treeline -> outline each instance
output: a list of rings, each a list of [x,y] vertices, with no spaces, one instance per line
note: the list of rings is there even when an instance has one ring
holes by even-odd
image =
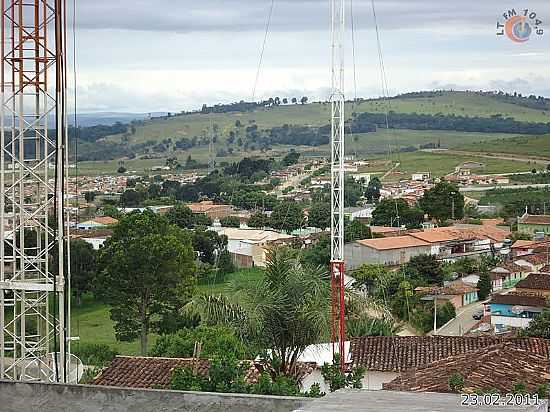
[[[515,92],[513,93],[507,93],[500,91],[496,92],[477,92],[477,94],[484,96],[488,96],[492,97],[501,102],[513,104],[529,108],[541,110],[550,110],[550,99],[542,96],[537,96],[532,94],[528,96],[525,96],[520,93]]]
[[[497,133],[512,133],[538,135],[543,134],[550,133],[550,123],[521,122],[511,118],[506,118],[499,114],[488,118],[437,114],[433,115],[428,114],[406,113],[398,113],[391,111],[389,115],[390,122],[389,123],[390,128],[399,129],[426,130],[444,130],[470,132]],[[378,127],[385,127],[386,123],[386,118],[384,113],[362,113],[356,115],[352,121],[351,126],[352,133],[366,133],[371,132]]]
[[[500,214],[502,217],[511,218],[523,215],[527,209],[528,214],[540,215],[549,210],[550,204],[550,190],[547,188],[540,189],[534,188],[528,188],[524,189],[499,189],[487,191],[484,197],[481,198],[479,204],[482,205],[497,205],[502,207]]]
[[[112,135],[123,134],[127,132],[130,125],[119,122],[112,125],[98,125],[87,127],[79,127],[69,126],[68,132],[69,139],[73,141],[77,139],[84,141],[93,142],[104,138]]]

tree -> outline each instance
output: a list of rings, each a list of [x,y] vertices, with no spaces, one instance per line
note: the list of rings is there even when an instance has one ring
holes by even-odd
[[[330,237],[327,235],[322,235],[314,244],[303,252],[302,257],[303,262],[312,266],[317,267],[328,268],[330,261]]]
[[[109,204],[105,204],[102,208],[103,214],[104,216],[108,216],[116,219],[120,219],[121,215],[121,212],[114,206]]]
[[[399,227],[403,225],[410,229],[420,227],[424,220],[424,215],[423,211],[417,208],[412,208],[402,199],[392,199],[386,198],[379,203],[373,213],[372,224],[376,225],[385,226]]]
[[[220,274],[225,275],[231,273],[235,271],[235,266],[228,250],[226,249],[225,249],[220,252],[220,255],[218,261],[218,269]]]
[[[373,295],[374,295],[374,289],[380,279],[387,276],[390,271],[383,265],[367,264],[363,264],[353,272],[353,276],[355,280],[354,287],[363,287]]]
[[[425,192],[423,197],[420,199],[419,204],[422,209],[432,217],[441,222],[448,220],[454,217],[454,219],[462,219],[464,216],[464,197],[459,191],[458,186],[447,182],[440,182],[431,189]]]
[[[444,278],[444,272],[440,263],[435,255],[422,254],[411,258],[405,266],[405,271],[411,279],[415,280],[419,285],[426,284],[435,284],[442,285]]]
[[[211,359],[225,354],[229,354],[236,357],[236,359],[247,359],[250,354],[249,351],[231,328],[220,326],[211,326],[201,325],[196,328],[185,328],[171,334],[164,335],[159,337],[151,351],[151,355],[156,357],[187,358],[194,356],[194,352],[196,342],[201,342],[201,358]]]
[[[482,272],[480,276],[477,285],[478,290],[479,288],[478,295],[479,299],[482,300],[486,299],[490,294],[492,290],[492,284],[489,272],[485,271],[483,272]]]
[[[238,217],[234,216],[228,216],[223,218],[222,219],[221,217],[220,222],[223,227],[227,227],[238,228],[240,227],[240,220]]]
[[[371,238],[372,236],[370,228],[358,220],[356,219],[352,221],[347,220],[345,223],[345,227],[344,234],[345,242],[351,242],[355,240],[359,240]]]
[[[92,191],[88,191],[90,192],[86,192],[84,195],[86,202],[89,203],[94,201],[96,196],[96,193]]]
[[[226,248],[228,241],[226,236],[219,236],[215,231],[205,230],[203,227],[195,229],[192,233],[192,241],[194,250],[198,253],[201,261],[212,265],[216,265],[216,259],[225,248]]]
[[[368,202],[371,203],[376,203],[379,201],[381,194],[380,196],[380,191],[382,187],[382,183],[378,177],[373,177],[369,182],[367,188],[365,192],[365,198],[366,196]]]
[[[179,227],[183,229],[188,228],[193,228],[195,220],[194,215],[190,208],[182,204],[177,204],[172,208],[170,209],[166,215],[170,223]]]
[[[297,98],[295,97],[293,97],[291,101],[292,101],[293,104],[297,104]]]
[[[281,203],[274,208],[270,218],[270,225],[276,229],[291,232],[302,227],[305,221],[305,218],[302,206],[295,202],[288,202],[284,203]]]
[[[282,161],[284,166],[289,166],[293,165],[297,163],[300,157],[300,153],[296,152],[294,149],[290,149],[292,150],[284,157]]]
[[[274,357],[280,359],[279,371],[288,376],[298,376],[298,358],[309,345],[320,342],[327,337],[330,314],[330,288],[326,270],[316,269],[300,264],[292,250],[283,247],[269,251],[264,277],[258,283],[241,285],[238,303],[233,303],[223,296],[199,296],[194,299],[192,305],[199,313],[203,321],[210,325],[219,324],[235,328],[239,336],[247,341],[254,342],[260,347],[272,349]]]
[[[131,341],[139,337],[142,356],[147,354],[149,332],[160,332],[178,316],[178,310],[190,299],[194,272],[194,254],[188,234],[169,223],[167,219],[150,211],[141,213],[135,212],[124,217],[114,229],[112,237],[106,241],[100,255],[96,289],[98,296],[111,306],[110,316],[113,321],[117,339],[124,341]]]
[[[550,309],[545,309],[531,321],[526,329],[525,329],[523,335],[531,337],[537,337],[546,339],[550,339]]]
[[[308,222],[309,226],[318,228],[322,230],[331,227],[331,205],[327,202],[316,202],[311,206],[308,217]]]
[[[77,303],[80,307],[82,295],[87,292],[92,290],[91,286],[97,273],[97,259],[96,252],[91,245],[83,240],[72,240],[70,245],[71,259],[71,290],[74,292]]]
[[[363,187],[362,183],[358,182],[351,176],[347,176],[345,179],[344,194],[344,207],[356,207],[357,203],[361,198],[363,194]]]
[[[302,105],[306,104],[308,102],[308,98],[309,97],[305,96],[301,98],[300,101]]]
[[[255,212],[257,213],[252,214],[247,224],[249,227],[256,228],[262,228],[268,226],[269,222],[269,217],[265,214],[261,212]]]

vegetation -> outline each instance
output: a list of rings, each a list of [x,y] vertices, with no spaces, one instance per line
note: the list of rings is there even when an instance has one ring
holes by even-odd
[[[465,382],[463,376],[458,373],[453,373],[449,378],[449,388],[451,392],[458,393],[462,392],[463,388],[464,388]]]
[[[364,378],[366,370],[360,367],[354,367],[350,372],[346,373],[341,370],[339,365],[340,359],[339,354],[335,354],[332,364],[325,363],[321,368],[321,372],[324,379],[329,385],[330,391],[333,392],[345,388],[362,389],[362,379]]]
[[[398,227],[405,226],[410,229],[420,227],[424,220],[424,212],[420,209],[416,207],[411,207],[402,199],[388,199],[381,200],[373,213],[372,224],[383,226]]]
[[[501,207],[500,214],[504,217],[515,217],[524,215],[526,207],[529,214],[543,214],[546,204],[550,204],[550,191],[546,188],[539,189],[535,188],[513,190],[501,189],[493,190],[486,192],[485,196],[480,199],[480,205],[497,205]]]
[[[528,326],[524,331],[524,336],[537,337],[546,339],[550,339],[550,310],[546,309],[542,313],[538,315],[530,322]]]
[[[147,352],[149,332],[154,331],[163,331],[172,329],[178,316],[178,310],[191,296],[194,271],[194,257],[190,237],[180,229],[169,224],[167,219],[150,211],[140,213],[134,212],[124,217],[114,229],[112,237],[107,240],[100,256],[99,265],[100,269],[96,284],[97,295],[104,301],[111,305],[111,318],[115,323],[115,331],[117,339],[128,341],[140,338],[141,352],[144,356]]]
[[[420,201],[419,204],[422,209],[432,217],[436,219],[440,222],[444,222],[450,219],[462,219],[464,216],[464,197],[459,191],[458,186],[445,182],[437,183],[432,189],[426,191]]]
[[[488,272],[486,271],[485,271],[481,273],[479,280],[477,284],[478,292],[478,296],[480,300],[483,300],[487,298],[490,294],[492,290],[492,284],[490,276]]]

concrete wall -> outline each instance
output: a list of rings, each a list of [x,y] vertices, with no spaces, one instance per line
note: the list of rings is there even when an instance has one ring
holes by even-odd
[[[352,270],[364,264],[373,264],[394,265],[405,264],[413,257],[423,254],[431,254],[431,246],[424,246],[385,250],[379,250],[366,246],[360,244],[356,242],[352,242],[345,245],[345,253],[346,267]]]
[[[178,411],[209,412],[289,412],[300,408],[312,401],[307,398],[230,394],[153,390],[128,389],[83,385],[69,385],[0,381],[0,411],[5,412],[127,412],[133,411],[144,412],[174,412]]]
[[[367,371],[362,381],[363,387],[362,389],[375,390],[381,390],[384,383],[390,382],[400,374],[393,372],[389,372]],[[329,385],[324,381],[320,369],[316,369],[303,380],[302,385],[302,390],[309,391],[314,383],[319,383],[322,392],[329,393],[330,391]]]

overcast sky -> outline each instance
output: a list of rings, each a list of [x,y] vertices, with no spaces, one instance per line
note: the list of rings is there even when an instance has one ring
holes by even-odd
[[[261,46],[271,0],[77,0],[77,54],[79,105],[82,112],[105,111],[124,111],[137,112],[190,110],[208,104],[251,99]],[[439,88],[505,90],[550,95],[550,0],[375,0],[390,93]],[[327,98],[329,89],[330,27],[329,0],[276,0],[257,92],[258,98],[273,96],[287,97],[307,95],[314,100]],[[371,0],[353,0],[355,31],[357,94],[361,97],[375,97],[382,94]],[[533,36],[527,43],[517,44],[505,38],[496,36],[496,21],[510,8],[534,10],[539,15],[547,32],[544,36]],[[346,61],[346,93],[349,98],[354,96],[351,33],[348,29]],[[350,0],[346,0],[349,24]]]

